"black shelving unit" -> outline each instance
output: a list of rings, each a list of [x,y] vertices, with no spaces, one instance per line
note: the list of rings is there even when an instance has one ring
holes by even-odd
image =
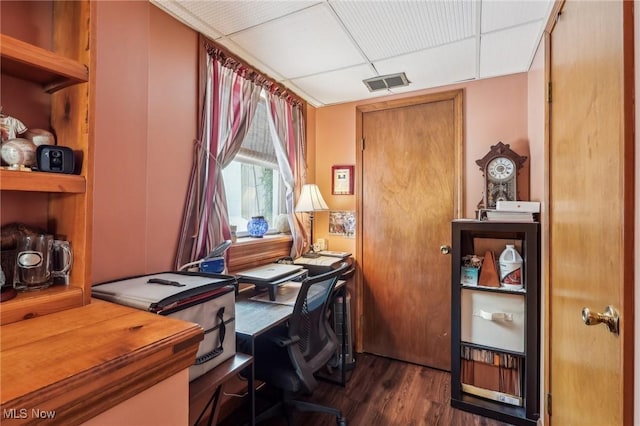
[[[540,339],[539,334],[540,310],[540,223],[524,223],[465,220],[454,220],[452,224],[452,318],[451,405],[456,408],[515,425],[536,425],[540,414],[540,379],[539,375]],[[476,252],[477,246],[509,244],[516,242],[523,260],[523,289],[516,291],[503,288],[466,285],[461,284],[462,257],[473,254],[483,256],[485,252]],[[462,351],[471,349],[476,353],[503,354],[510,359],[515,359],[519,364],[518,372],[520,404],[509,403],[510,398],[501,396],[501,392],[480,392],[467,385],[463,385],[462,374]],[[518,314],[519,327],[515,340],[522,338],[515,349],[505,342],[504,334],[488,332],[480,339],[469,338],[469,327],[483,327],[483,318],[472,318],[478,315],[468,301],[476,294],[487,300],[495,299],[497,307],[507,299],[522,307]],[[463,297],[466,297],[467,303],[463,310]],[[497,261],[500,253],[494,251]],[[512,325],[504,323],[505,329]]]

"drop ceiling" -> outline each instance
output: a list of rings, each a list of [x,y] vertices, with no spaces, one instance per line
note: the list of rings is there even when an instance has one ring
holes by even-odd
[[[151,0],[152,3],[188,26],[210,38],[293,91],[312,105],[318,107],[441,86],[458,82],[500,76],[528,71],[552,7],[554,0],[427,0],[415,1],[399,0],[373,1],[327,0],[319,1],[289,0],[235,1]],[[370,92],[362,81],[369,78],[405,72],[410,85]]]

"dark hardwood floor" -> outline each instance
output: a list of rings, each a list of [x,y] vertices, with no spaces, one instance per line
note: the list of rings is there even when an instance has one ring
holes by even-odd
[[[345,387],[322,380],[310,400],[341,409],[346,417],[350,426],[414,426],[508,426],[504,423],[481,417],[451,407],[449,402],[450,394],[450,373],[367,354],[358,354],[357,365]],[[336,425],[335,418],[328,414],[305,413],[295,412],[293,416],[294,424],[302,426],[313,426]],[[243,424],[247,414],[240,410],[220,423],[224,426],[234,426]],[[276,417],[259,424],[265,426],[284,426],[288,424],[284,417]],[[256,405],[265,405],[260,398]]]

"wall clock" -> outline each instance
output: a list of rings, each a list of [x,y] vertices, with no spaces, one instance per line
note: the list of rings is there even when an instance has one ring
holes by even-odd
[[[483,174],[484,187],[483,200],[478,204],[478,208],[484,208],[495,209],[497,201],[514,201],[518,199],[517,177],[527,158],[526,156],[521,156],[509,148],[509,144],[498,143],[492,146],[489,152],[482,158],[476,161]]]

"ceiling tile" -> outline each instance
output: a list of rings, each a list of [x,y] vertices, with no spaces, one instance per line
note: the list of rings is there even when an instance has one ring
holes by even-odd
[[[554,2],[547,0],[517,1],[491,0],[482,0],[481,32],[485,33],[543,19],[547,16]]]
[[[483,35],[481,39],[480,72],[480,78],[497,76],[528,71],[543,29],[543,23],[541,21]]]
[[[367,65],[360,65],[354,67],[296,79],[292,80],[293,83],[304,91],[311,94],[319,101],[325,105],[357,100],[386,95],[389,93],[385,91],[375,92],[369,92],[362,80],[376,76],[372,69]]]
[[[233,35],[230,39],[263,63],[269,64],[272,69],[289,79],[347,67],[363,63],[363,58],[344,31],[325,5],[318,5]]]
[[[317,1],[305,1],[301,0],[291,1],[204,1],[178,0],[178,3],[186,3],[193,14],[209,24],[225,35],[231,34],[251,27],[295,12],[321,2]]]
[[[456,0],[452,1],[340,1],[330,0],[329,3],[366,55],[372,61],[416,51],[464,39],[473,35],[475,31],[475,14],[476,2]]]
[[[194,14],[192,9],[190,9],[192,2],[187,3],[170,0],[150,0],[151,3],[174,17],[189,27],[194,29],[214,40],[223,35],[213,27],[204,19]]]
[[[403,92],[437,86],[476,78],[476,43],[474,38],[465,40],[430,49],[385,60],[375,62],[374,65],[380,74],[384,75],[401,72],[405,72],[411,84],[401,88],[395,88],[393,92]]]

